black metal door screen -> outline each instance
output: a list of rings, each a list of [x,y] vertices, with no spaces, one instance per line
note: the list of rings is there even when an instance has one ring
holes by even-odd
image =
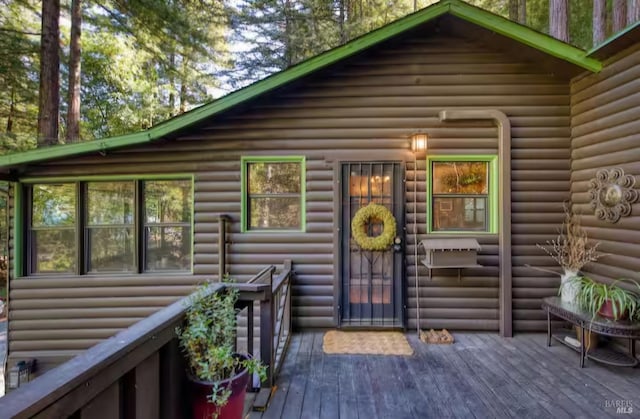
[[[391,162],[358,162],[356,163],[343,163],[341,170],[341,212],[341,322],[342,326],[383,327],[403,327],[403,266],[404,232],[404,189],[401,163]],[[392,212],[396,220],[397,239],[400,243],[384,251],[369,251],[361,249],[352,237],[351,221],[356,211],[371,202],[383,205]],[[379,220],[374,220],[366,226],[369,236],[376,236],[382,233],[383,225]]]

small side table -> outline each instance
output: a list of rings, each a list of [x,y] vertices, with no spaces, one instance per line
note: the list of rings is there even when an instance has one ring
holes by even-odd
[[[598,316],[593,316],[576,305],[564,302],[558,296],[543,298],[542,307],[547,312],[547,346],[551,346],[551,340],[553,339],[580,353],[580,367],[584,367],[585,357],[609,365],[618,366],[635,367],[639,362],[636,356],[634,341],[640,338],[640,322],[620,321],[615,321]],[[628,340],[628,354],[607,348],[595,348],[587,351],[585,343],[585,333],[590,331],[599,334]],[[552,333],[551,324],[551,316],[557,317],[577,326],[581,329],[581,344],[579,349],[565,341],[565,337],[571,335],[566,332]]]

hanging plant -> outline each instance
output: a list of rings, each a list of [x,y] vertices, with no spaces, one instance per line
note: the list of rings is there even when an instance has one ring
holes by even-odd
[[[396,233],[396,221],[392,213],[385,206],[373,203],[371,203],[366,206],[359,209],[355,214],[351,222],[352,236],[357,244],[364,250],[377,251],[387,250],[393,243]],[[375,220],[383,221],[383,232],[379,236],[373,237],[369,236],[367,232],[367,224]]]

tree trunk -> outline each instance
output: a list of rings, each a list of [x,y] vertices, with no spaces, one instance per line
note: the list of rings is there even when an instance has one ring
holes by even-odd
[[[71,9],[71,26],[70,47],[69,70],[68,105],[66,142],[76,142],[80,137],[80,105],[81,67],[81,37],[82,15],[82,0],[72,0]]]
[[[42,26],[40,60],[39,112],[38,117],[38,145],[49,145],[58,143],[59,119],[59,90],[60,86],[59,77],[60,66],[59,45],[59,30],[60,0],[43,0],[42,7]]]
[[[612,7],[612,29],[613,33],[617,33],[626,27],[627,21],[627,4],[626,0],[613,0]]]
[[[513,21],[518,21],[519,19],[519,7],[518,0],[509,0],[508,3],[509,15],[509,19]]]
[[[180,102],[179,114],[184,114],[187,110],[187,68],[188,66],[186,57],[182,55],[182,62],[181,83],[179,96]]]
[[[568,19],[568,9],[569,7],[568,0],[550,0],[549,20],[550,26],[549,31],[550,35],[565,42],[569,42]]]
[[[524,25],[526,25],[526,19],[527,15],[526,8],[526,0],[519,0],[519,7],[518,22]]]
[[[595,47],[601,44],[605,40],[606,36],[606,0],[593,0],[593,46]]]
[[[640,0],[628,0],[627,9],[627,25],[631,25],[640,20]]]
[[[345,2],[348,0],[339,0],[339,20],[340,42],[341,45],[346,43],[347,41],[346,24],[345,26],[346,18],[346,6]]]
[[[6,134],[12,133],[13,125],[13,121],[15,110],[15,86],[13,86],[11,91],[10,100],[10,104],[9,113],[7,117]]]

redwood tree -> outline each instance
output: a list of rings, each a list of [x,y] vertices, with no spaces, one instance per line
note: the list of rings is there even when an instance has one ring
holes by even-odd
[[[42,27],[40,61],[40,75],[38,125],[38,145],[45,145],[58,143],[59,120],[59,90],[60,86],[59,79],[60,64],[59,45],[59,30],[60,0],[42,0]]]
[[[73,142],[78,140],[80,136],[80,96],[81,74],[81,37],[82,11],[81,0],[72,0],[71,9],[71,22],[69,72],[68,105],[66,142]]]
[[[640,20],[640,0],[630,0],[628,1],[627,10],[627,24],[630,25]]]
[[[606,36],[606,0],[594,0],[593,3],[593,45],[596,46],[600,44],[605,40]]]
[[[550,8],[549,13],[549,22],[550,26],[549,31],[550,35],[560,40],[567,42],[569,41],[568,20],[568,14],[569,4],[568,0],[550,0],[549,4]]]
[[[612,7],[612,29],[613,33],[619,32],[626,27],[627,23],[627,4],[626,0],[613,0]]]

